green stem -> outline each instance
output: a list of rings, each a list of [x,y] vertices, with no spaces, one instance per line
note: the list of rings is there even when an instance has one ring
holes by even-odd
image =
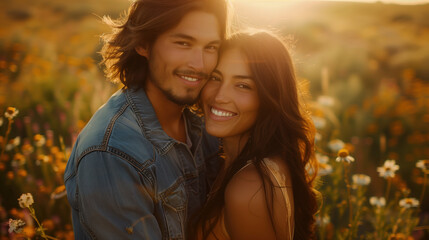
[[[380,207],[376,207],[375,212],[376,210],[376,222],[375,226],[376,230],[375,231],[377,240],[378,239],[382,238],[381,237],[381,228],[382,230],[381,223],[381,209]]]
[[[426,186],[428,178],[427,176],[429,175],[425,172],[424,175],[424,179],[423,188],[420,198],[420,202],[422,205],[423,201],[426,188]]]
[[[38,226],[38,229],[40,229],[41,235],[42,238],[47,239],[49,238],[47,238],[42,226],[38,220],[35,214],[35,209],[33,207],[29,206],[28,208],[30,211],[30,213],[33,218],[36,222]]]
[[[400,211],[399,216],[398,214],[398,219],[392,229],[392,234],[396,234],[397,231],[400,223],[402,222],[402,218],[404,213],[407,209],[406,208],[402,208]]]
[[[2,161],[6,145],[8,141],[8,138],[12,127],[13,119],[9,119],[8,122],[8,126],[2,146],[2,150],[0,156],[0,161]]]
[[[352,221],[352,211],[351,194],[351,187],[350,182],[348,178],[348,167],[346,162],[344,162],[344,174],[347,190],[347,198],[349,209],[349,228]]]
[[[57,238],[46,235],[45,236],[46,238],[54,240],[59,240]]]
[[[387,179],[388,184],[386,189],[385,200],[386,198],[386,203],[388,202],[389,192],[390,194],[391,183],[391,179],[389,176]]]
[[[352,212],[351,191],[351,187],[350,182],[348,178],[348,164],[347,162],[343,162],[344,170],[344,177],[346,185],[347,191],[347,200],[349,208],[349,216],[348,229],[347,233],[348,239],[351,239],[352,237],[352,223],[353,219]]]

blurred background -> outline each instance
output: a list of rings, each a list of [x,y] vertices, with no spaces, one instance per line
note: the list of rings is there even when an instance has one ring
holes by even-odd
[[[400,168],[392,182],[392,189],[410,191],[409,195],[421,200],[420,220],[428,222],[428,193],[421,195],[426,179],[415,163],[419,160],[429,159],[429,6],[428,1],[292,1],[234,0],[236,19],[240,25],[274,30],[282,35],[289,43],[303,92],[307,93],[307,100],[320,134],[318,150],[334,159],[337,153],[329,152],[325,147],[332,139],[342,139],[356,161],[352,167],[353,173],[364,173],[373,179],[368,187],[368,195],[384,195],[387,182],[378,176],[377,169],[388,159],[394,159]],[[0,111],[0,144],[1,148],[0,171],[0,239],[16,238],[22,236],[8,233],[8,218],[27,219],[26,234],[31,237],[36,234],[30,215],[19,207],[17,200],[22,193],[30,192],[34,196],[36,213],[49,233],[61,239],[73,239],[69,207],[64,192],[62,177],[70,150],[79,132],[97,109],[121,86],[110,83],[104,76],[99,53],[101,46],[100,35],[111,30],[101,22],[100,17],[108,15],[115,19],[128,8],[130,1],[122,0],[86,0],[64,1],[42,0],[2,0],[0,4]],[[11,124],[3,114],[10,106],[20,111]]]

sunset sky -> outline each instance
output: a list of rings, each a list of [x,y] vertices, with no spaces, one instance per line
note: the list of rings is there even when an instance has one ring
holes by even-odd
[[[429,0],[318,0],[321,1],[339,1],[358,2],[369,2],[367,3],[374,2],[395,3],[400,4],[416,4],[429,3]],[[259,2],[271,2],[290,1],[315,1],[313,0],[231,0],[234,1],[239,1],[246,2],[244,1]]]

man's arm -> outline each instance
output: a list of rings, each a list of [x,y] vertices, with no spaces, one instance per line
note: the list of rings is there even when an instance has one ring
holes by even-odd
[[[125,160],[117,156],[107,152],[94,152],[85,156],[80,162],[76,178],[77,189],[76,200],[79,210],[80,223],[86,229],[87,233],[100,239],[161,239],[162,237],[160,228],[154,214],[154,196],[148,180],[142,175],[130,164]]]

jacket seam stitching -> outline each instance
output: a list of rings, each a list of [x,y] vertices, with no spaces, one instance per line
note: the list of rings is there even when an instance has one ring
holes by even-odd
[[[127,108],[128,108],[129,104],[126,104],[121,107],[121,108],[113,117],[110,121],[102,141],[101,145],[104,150],[108,149],[107,148],[108,143],[113,130],[113,127],[116,122],[116,121],[124,112]]]

